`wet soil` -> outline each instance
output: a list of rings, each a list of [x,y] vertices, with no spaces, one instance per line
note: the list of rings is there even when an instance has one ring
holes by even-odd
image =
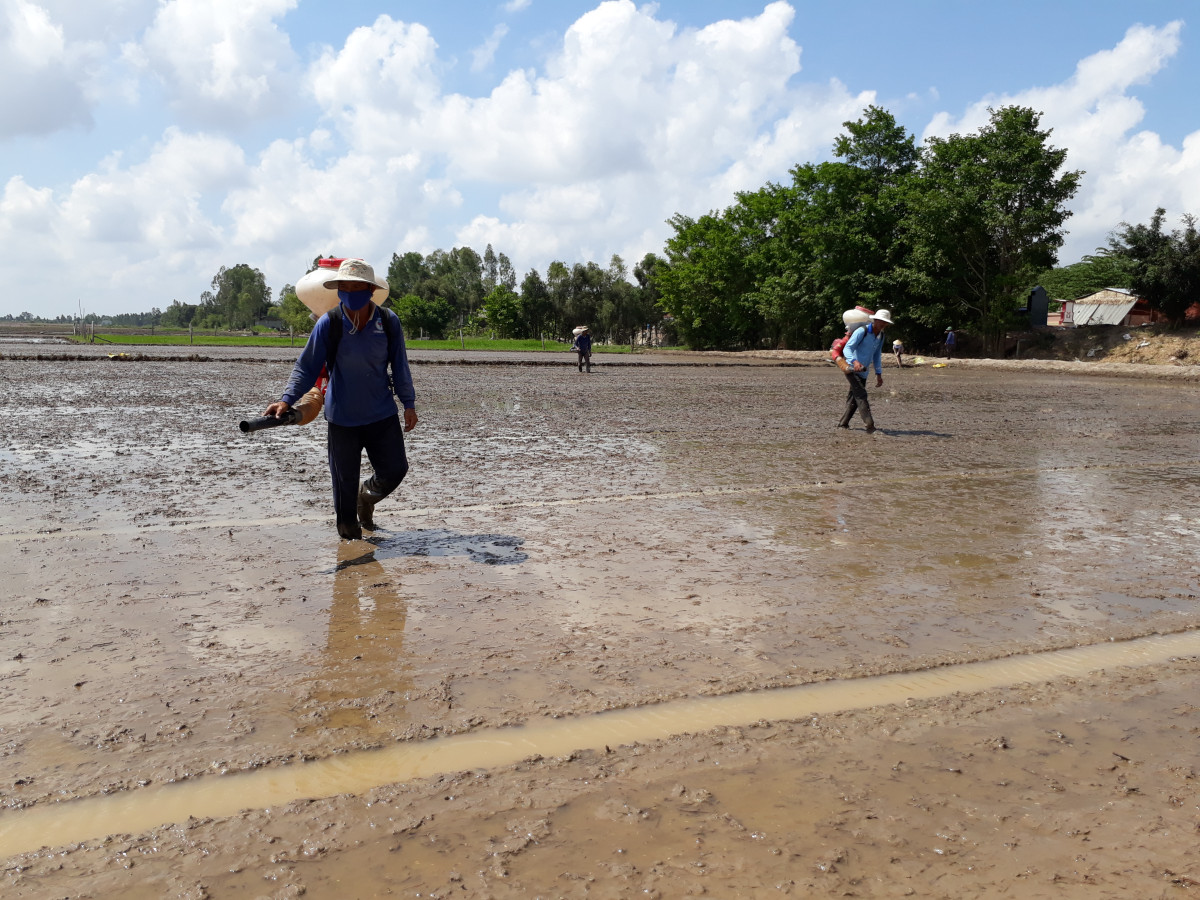
[[[583,376],[568,365],[413,358],[422,422],[407,442],[412,471],[364,542],[339,542],[333,529],[321,426],[240,434],[237,420],[257,414],[284,384],[294,352],[218,354],[199,360],[3,359],[0,507],[0,825],[73,798],[150,796],[145,789],[432,738],[695,697],[913,670],[1200,627],[1199,381],[1193,377],[1096,377],[1037,363],[895,370],[871,397],[880,432],[836,431],[845,382],[828,364],[731,358],[735,365],[690,365],[675,356],[610,362]],[[781,721],[472,770],[127,835],[119,816],[85,843],[36,840],[4,863],[3,896],[653,896],[1189,896],[1200,884],[1192,853],[1200,820],[1195,771],[1197,659],[795,721]]]

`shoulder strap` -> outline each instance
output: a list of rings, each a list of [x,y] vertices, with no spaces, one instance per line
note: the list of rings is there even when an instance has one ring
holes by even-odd
[[[326,336],[326,377],[331,377],[334,365],[343,330],[343,316],[341,312],[340,303],[326,314],[328,321],[328,332]]]
[[[387,309],[381,306],[379,309],[379,313],[383,319],[384,328],[386,333],[388,345],[388,362],[390,363],[394,355],[396,345],[400,337],[400,323],[398,318],[393,311]]]

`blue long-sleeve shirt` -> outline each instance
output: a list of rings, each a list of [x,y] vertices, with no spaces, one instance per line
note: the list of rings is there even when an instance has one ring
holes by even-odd
[[[415,408],[415,394],[408,362],[403,332],[398,321],[394,323],[398,336],[390,360],[384,318],[396,314],[372,305],[372,315],[362,329],[354,330],[343,309],[342,333],[325,398],[324,415],[332,423],[348,427],[371,424],[397,413],[391,389],[405,408]],[[294,368],[281,400],[292,405],[315,384],[327,359],[328,317],[322,316],[317,322]],[[392,375],[389,384],[388,369],[390,365]]]
[[[883,335],[875,333],[873,323],[869,323],[855,331],[843,349],[843,356],[852,369],[855,361],[860,362],[863,366],[861,374],[865,377],[873,361],[877,375],[882,375],[882,355]]]

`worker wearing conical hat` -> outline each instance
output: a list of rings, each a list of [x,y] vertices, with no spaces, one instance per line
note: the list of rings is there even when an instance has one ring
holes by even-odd
[[[345,539],[361,539],[363,528],[374,530],[373,507],[398,487],[408,470],[403,434],[418,425],[413,384],[409,368],[402,329],[394,313],[370,302],[374,290],[388,291],[387,281],[376,276],[372,267],[361,259],[345,259],[324,286],[337,292],[340,303],[317,321],[280,400],[268,405],[266,415],[282,416],[315,384],[323,369],[329,369],[324,413],[328,424],[328,454],[338,535]],[[374,474],[359,485],[361,455],[365,449]],[[398,398],[403,408],[403,428],[395,405]]]
[[[876,388],[883,386],[882,362],[882,349],[884,330],[893,323],[889,310],[881,309],[871,315],[867,324],[857,329],[843,348],[843,356],[847,365],[843,372],[850,386],[843,415],[837,427],[847,428],[855,413],[859,412],[868,433],[874,433],[876,429],[869,403],[866,384],[870,366],[874,365],[876,372]]]

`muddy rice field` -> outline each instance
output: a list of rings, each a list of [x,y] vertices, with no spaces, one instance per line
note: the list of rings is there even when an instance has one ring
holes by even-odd
[[[0,351],[0,888],[3,898],[495,898],[858,897],[1183,898],[1200,896],[1200,388],[1194,368],[1113,371],[1068,363],[891,367],[872,401],[879,433],[836,429],[845,381],[830,365],[813,360],[602,356],[589,376],[561,356],[413,355],[421,425],[407,438],[411,472],[362,542],[336,539],[321,423],[242,435],[237,426],[279,395],[297,351],[215,350],[118,358],[6,344]]]

